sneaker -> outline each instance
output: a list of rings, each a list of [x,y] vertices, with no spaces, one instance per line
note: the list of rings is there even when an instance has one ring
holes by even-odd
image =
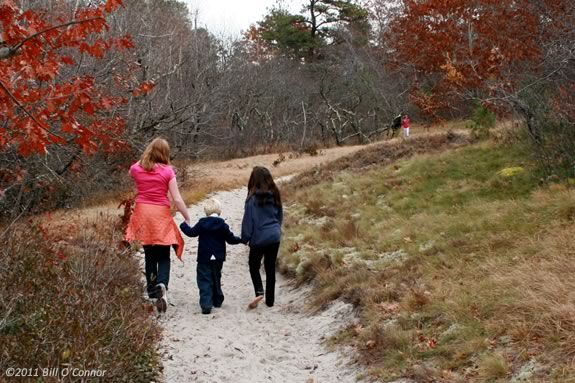
[[[156,287],[157,300],[156,301],[156,306],[159,312],[166,312],[167,308],[167,293],[165,285],[163,283],[159,283]]]
[[[156,287],[155,287],[151,290],[147,291],[147,295],[148,299],[152,300],[157,298],[157,294]]]
[[[202,309],[202,314],[206,314],[206,315],[211,313],[211,309]]]
[[[257,296],[248,306],[248,309],[253,309],[257,308],[257,307],[259,303],[264,297],[263,295],[259,295],[261,296]]]

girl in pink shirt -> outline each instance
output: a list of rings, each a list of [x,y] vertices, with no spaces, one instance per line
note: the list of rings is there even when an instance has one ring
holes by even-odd
[[[133,179],[136,185],[138,191],[135,202],[149,204],[170,206],[170,202],[168,197],[169,183],[175,177],[175,173],[172,167],[169,165],[158,163],[150,170],[145,170],[139,162],[135,162],[130,168],[129,174]]]
[[[186,222],[190,224],[190,218],[185,204],[179,192],[174,171],[169,162],[170,150],[168,142],[160,138],[156,138],[146,148],[139,161],[131,165],[129,173],[135,183],[137,191],[135,208],[127,228],[126,241],[138,241],[143,245],[145,254],[145,265],[147,288],[149,298],[156,298],[156,304],[160,312],[165,312],[167,308],[167,294],[170,270],[170,246],[174,247],[177,256],[181,258],[184,244],[183,239],[170,213],[170,201],[167,194],[170,194],[178,210],[183,216]]]

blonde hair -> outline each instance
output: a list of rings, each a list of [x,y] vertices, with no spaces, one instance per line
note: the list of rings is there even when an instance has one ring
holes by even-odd
[[[209,198],[204,204],[204,211],[207,216],[209,216],[215,213],[219,215],[221,214],[221,205],[220,203],[217,199],[213,198]]]
[[[168,143],[165,139],[161,138],[156,138],[150,142],[144,151],[140,159],[140,164],[145,170],[149,171],[153,170],[154,166],[158,163],[167,165],[170,164],[170,148]]]

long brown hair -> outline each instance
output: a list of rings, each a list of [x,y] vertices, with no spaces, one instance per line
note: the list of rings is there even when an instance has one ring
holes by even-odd
[[[270,172],[267,168],[260,166],[255,166],[253,169],[248,182],[248,199],[255,194],[259,205],[263,205],[266,198],[264,194],[268,192],[271,192],[273,196],[273,201],[275,205],[281,207],[282,205],[280,192],[276,185]]]
[[[145,170],[149,171],[153,170],[154,166],[159,163],[169,165],[170,163],[170,150],[169,143],[165,139],[161,138],[156,138],[150,142],[144,151],[140,159],[140,164]]]

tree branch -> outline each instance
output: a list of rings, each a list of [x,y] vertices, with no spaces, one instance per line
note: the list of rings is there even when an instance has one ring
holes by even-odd
[[[0,87],[17,106],[36,123],[38,126],[49,134],[53,136],[62,139],[64,138],[62,137],[57,134],[52,132],[48,129],[45,127],[29,112],[26,109],[15,97],[4,84],[0,79]]]
[[[19,49],[27,42],[49,31],[77,24],[99,20],[103,20],[103,17],[95,17],[82,20],[75,20],[62,24],[50,27],[43,30],[35,33],[27,37],[12,47],[4,47],[0,49],[0,60],[9,58],[16,54]]]

